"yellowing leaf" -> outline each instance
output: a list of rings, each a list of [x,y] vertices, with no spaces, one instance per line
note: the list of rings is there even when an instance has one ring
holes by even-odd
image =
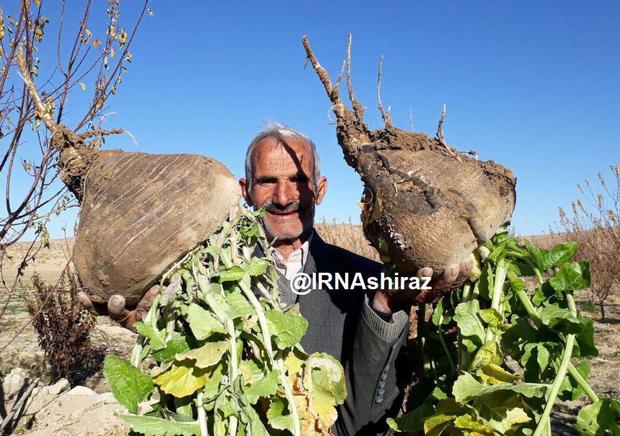
[[[209,381],[211,370],[196,368],[184,362],[180,363],[175,362],[169,370],[155,378],[154,382],[165,392],[179,398],[192,394],[204,386]]]
[[[202,347],[177,355],[175,361],[194,360],[195,362],[195,366],[198,368],[204,369],[219,363],[228,347],[228,343],[225,341],[220,341],[216,342],[207,342]]]
[[[502,383],[511,383],[520,379],[520,377],[507,371],[503,368],[495,364],[488,364],[480,367],[477,374],[483,381],[493,384]]]
[[[531,420],[531,419],[523,409],[519,407],[517,407],[508,411],[506,416],[506,420],[512,424],[518,424],[525,423]]]

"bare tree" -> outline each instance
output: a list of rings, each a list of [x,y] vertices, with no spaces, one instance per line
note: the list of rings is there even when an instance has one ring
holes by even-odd
[[[610,165],[612,175],[610,183],[601,172],[597,175],[598,182],[595,187],[590,180],[585,180],[585,186],[577,185],[582,198],[572,201],[570,214],[560,207],[560,231],[564,233],[561,238],[575,241],[579,246],[578,258],[590,261],[592,282],[589,291],[590,297],[599,308],[602,320],[605,320],[605,303],[612,293],[616,291],[620,285],[620,164]]]
[[[52,122],[78,134],[91,147],[96,148],[102,144],[106,135],[123,132],[119,129],[103,130],[102,123],[108,99],[116,92],[132,56],[129,50],[144,15],[151,13],[147,0],[137,5],[130,4],[131,12],[123,10],[123,16],[133,14],[130,27],[124,27],[121,22],[120,0],[108,0],[105,8],[88,0],[77,3],[83,8],[78,22],[66,22],[65,7],[75,7],[76,3],[67,6],[64,0],[20,0],[0,12],[0,186],[4,191],[4,213],[0,214],[0,321],[14,297],[25,268],[49,242],[47,226],[51,219],[67,209],[76,205],[75,200],[60,180],[67,178],[57,167],[58,157],[63,150],[61,141],[53,140],[45,126]],[[8,257],[7,250],[26,236],[29,241],[17,260],[17,268],[8,275],[6,267]],[[92,29],[103,21],[106,25],[100,39]],[[1,351],[7,344],[0,344]],[[45,15],[46,11],[54,16]]]

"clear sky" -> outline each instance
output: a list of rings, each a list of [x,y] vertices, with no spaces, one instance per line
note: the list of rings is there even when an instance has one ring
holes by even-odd
[[[620,1],[386,1],[290,1],[238,2],[152,1],[153,16],[146,17],[132,50],[134,59],[116,96],[108,102],[115,115],[109,117],[107,127],[124,127],[136,137],[138,146],[126,135],[109,141],[106,147],[157,153],[191,152],[209,155],[223,161],[237,177],[242,176],[244,152],[248,142],[267,120],[283,122],[309,135],[316,143],[329,184],[328,196],[317,211],[318,219],[359,222],[358,203],[362,188],[357,174],[345,164],[328,116],[330,103],[312,68],[304,68],[305,56],[300,37],[307,34],[320,61],[335,79],[345,54],[347,33],[353,33],[352,80],[359,100],[367,107],[367,123],[373,128],[381,125],[376,106],[377,60],[384,54],[382,93],[384,105],[391,106],[394,124],[407,129],[412,108],[415,129],[434,135],[443,103],[449,107],[444,129],[447,142],[461,150],[476,149],[482,159],[491,159],[510,167],[517,177],[517,206],[513,221],[518,234],[541,233],[557,219],[557,206],[567,206],[578,194],[576,184],[620,161],[620,79]],[[52,226],[52,236],[60,236],[60,221]],[[126,10],[139,1],[125,2]]]

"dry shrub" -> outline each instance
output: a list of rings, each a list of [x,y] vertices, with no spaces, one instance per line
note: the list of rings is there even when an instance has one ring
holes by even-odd
[[[605,302],[613,292],[617,292],[620,285],[620,164],[610,165],[612,175],[610,183],[600,172],[598,176],[598,182],[595,186],[586,178],[585,186],[577,185],[582,197],[572,202],[570,214],[560,207],[560,222],[559,229],[562,235],[555,234],[563,239],[575,241],[579,245],[578,260],[589,260],[591,264],[592,283],[589,291],[589,295],[593,302],[598,305],[602,320],[605,320]]]
[[[83,309],[77,300],[78,287],[76,279],[68,279],[68,286],[62,281],[57,285],[50,285],[43,282],[38,276],[33,276],[34,293],[26,299],[27,308],[32,317],[33,326],[38,336],[38,342],[43,350],[51,372],[52,381],[65,377],[73,385],[80,384],[88,377],[100,369],[105,352],[103,347],[94,345],[91,340],[91,333],[95,325],[95,318]]]

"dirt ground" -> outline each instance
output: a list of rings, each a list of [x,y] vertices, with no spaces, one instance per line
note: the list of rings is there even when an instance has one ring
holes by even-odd
[[[620,372],[620,295],[613,296],[606,305],[607,319],[601,323],[596,307],[587,304],[587,293],[577,294],[577,300],[581,313],[594,319],[596,345],[600,355],[591,361],[590,383],[596,392],[603,396],[620,399],[620,384],[617,379]],[[0,320],[0,375],[8,373],[12,368],[19,367],[26,369],[33,375],[48,381],[49,377],[44,358],[23,303],[24,290],[10,304],[4,318]],[[102,344],[108,352],[129,357],[136,335],[116,325],[108,318],[98,317],[93,339],[96,344]],[[36,263],[28,268],[26,276],[36,270],[46,281],[56,281],[66,262],[66,242],[52,241],[52,248],[41,256]],[[554,413],[554,434],[576,434],[572,429],[576,412],[586,399],[560,404]],[[339,244],[343,241],[349,241],[352,251],[361,251],[370,257],[375,253],[366,243],[362,244],[356,233],[356,226],[346,225],[348,238],[341,238],[342,229],[324,229],[319,230],[324,239],[328,242]],[[100,372],[87,380],[85,385],[97,392],[105,392],[109,390]],[[4,301],[0,294],[0,308]]]

